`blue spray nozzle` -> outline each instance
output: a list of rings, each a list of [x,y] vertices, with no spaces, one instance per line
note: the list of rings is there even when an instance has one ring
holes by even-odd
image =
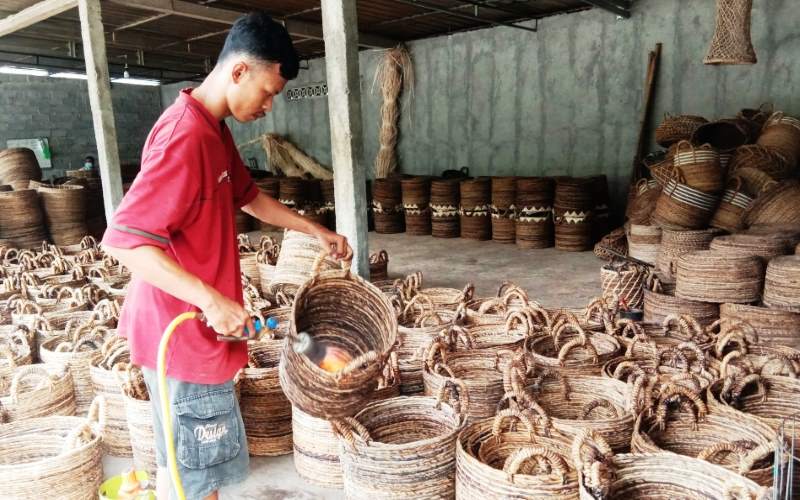
[[[278,320],[274,317],[269,317],[266,321],[266,327],[270,330],[275,330],[279,325],[279,324]]]
[[[255,335],[256,335],[262,331],[263,327],[263,326],[260,319],[254,319],[253,322],[254,327],[255,331]],[[251,336],[249,331],[246,326],[244,329],[244,337],[249,337]]]

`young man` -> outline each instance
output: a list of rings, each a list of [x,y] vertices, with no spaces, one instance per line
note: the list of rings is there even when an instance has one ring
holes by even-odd
[[[249,460],[242,419],[233,390],[233,377],[247,362],[246,342],[218,342],[216,335],[241,336],[245,327],[253,333],[253,323],[243,308],[234,214],[240,208],[265,222],[315,235],[334,258],[347,260],[353,254],[345,238],[294,213],[256,188],[239,156],[230,132],[223,120],[229,116],[242,123],[257,120],[271,110],[274,97],[298,74],[298,58],[286,30],[263,12],[242,16],[232,27],[214,69],[198,88],[183,90],[174,104],[164,112],[150,133],[142,154],[142,169],[112,220],[102,242],[107,251],[132,271],[133,277],[120,319],[119,333],[128,338],[133,363],[142,366],[153,404],[158,466],[158,498],[174,498],[174,490],[169,485],[157,392],[156,355],[161,334],[170,321],[182,312],[201,310],[207,324],[186,322],[171,343],[167,357],[168,385],[180,476],[188,499],[216,499],[219,487],[245,479]]]

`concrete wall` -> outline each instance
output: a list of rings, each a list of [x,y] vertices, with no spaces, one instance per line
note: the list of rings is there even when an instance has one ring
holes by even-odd
[[[714,29],[714,2],[691,0],[636,0],[633,18],[625,21],[598,9],[543,19],[536,34],[508,28],[488,29],[410,43],[417,77],[414,97],[406,99],[401,125],[400,162],[403,173],[436,174],[446,169],[468,165],[473,175],[537,175],[606,173],[618,201],[626,185],[637,137],[648,51],[658,42],[664,43],[654,116],[659,119],[665,112],[701,114],[711,118],[735,114],[739,109],[769,102],[791,114],[800,115],[800,30],[796,0],[773,0],[754,3],[752,31],[759,62],[756,66],[705,66],[702,62]],[[330,164],[329,126],[326,99],[289,102],[278,98],[274,112],[256,123],[230,125],[239,144],[270,130],[286,135],[324,164]],[[380,52],[363,52],[360,57],[364,124],[364,163],[371,172],[378,145],[380,96],[371,87]],[[314,60],[291,86],[325,80],[324,60]],[[243,157],[255,156],[263,166],[264,156],[257,146],[243,149]],[[166,101],[173,99],[176,86],[163,90]]]
[[[8,139],[47,137],[52,151],[53,169],[42,171],[46,178],[62,175],[64,170],[81,167],[84,156],[91,155],[97,158],[95,138],[88,96],[87,83],[83,81],[28,76],[0,75],[0,149],[4,148]],[[150,129],[161,113],[159,88],[112,84],[112,93],[121,161],[138,162],[143,144]]]

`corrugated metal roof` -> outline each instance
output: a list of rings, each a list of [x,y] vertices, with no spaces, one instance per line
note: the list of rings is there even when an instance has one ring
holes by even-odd
[[[137,0],[132,0],[125,5],[107,0],[101,5],[110,62],[133,65],[143,60],[145,66],[171,68],[173,77],[201,73],[212,64],[224,41],[229,23],[212,19],[203,20],[160,12],[150,8],[136,7]],[[493,26],[494,22],[508,23],[539,18],[558,13],[590,8],[588,0],[359,0],[357,5],[359,30],[363,40],[369,40],[369,36],[381,36],[375,43],[400,42]],[[16,53],[25,53],[69,58],[71,42],[80,60],[81,39],[77,8],[0,39],[0,62],[16,57],[19,62],[32,63],[33,59]],[[299,52],[304,59],[324,54],[324,44],[316,38],[321,31],[321,10],[319,0],[284,0],[265,2],[261,0],[186,0],[190,4],[203,5],[211,8],[244,13],[256,9],[264,9],[278,19],[303,23],[303,35],[293,35]],[[4,0],[0,9],[0,18],[35,4],[38,0]],[[603,0],[623,2],[628,0]]]

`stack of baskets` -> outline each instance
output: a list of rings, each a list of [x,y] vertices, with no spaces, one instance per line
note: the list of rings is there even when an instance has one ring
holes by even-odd
[[[460,200],[460,185],[458,180],[446,179],[434,179],[431,183],[431,197],[430,201],[431,207],[432,235],[439,238],[457,238],[460,234],[459,208]]]
[[[33,151],[26,148],[12,148],[10,149],[0,150],[0,185],[9,185],[15,190],[21,190],[28,189],[30,181],[40,181],[42,178],[42,173],[37,159]]]
[[[492,226],[490,208],[492,193],[492,184],[490,178],[480,178],[469,180],[462,180],[460,184],[460,203],[459,207],[460,221],[460,234],[462,238],[476,240],[489,240],[492,236]]]
[[[541,177],[537,178],[518,178],[516,184],[516,198],[517,216],[515,221],[517,246],[528,249],[539,248],[547,248],[553,246],[554,240],[553,206],[555,189],[555,181],[550,178]]]
[[[595,202],[593,198],[592,181],[586,178],[558,177],[556,183],[554,206],[555,236],[555,245],[557,249],[568,251],[583,251],[590,250],[594,244],[592,224]]]
[[[662,229],[657,226],[635,224],[631,223],[627,231],[628,253],[629,256],[652,265],[656,265],[661,245],[662,233]]]
[[[279,179],[279,193],[278,198],[281,203],[294,210],[300,210],[306,203],[307,199],[306,184],[304,179],[296,177],[283,177]]]
[[[386,178],[373,180],[372,186],[373,192],[372,210],[375,222],[375,232],[383,234],[391,234],[400,233],[405,230],[404,222],[401,180],[399,177],[390,177]]]
[[[405,220],[406,233],[413,235],[430,235],[432,230],[431,225],[431,180],[427,177],[412,177],[401,181],[403,209]]]
[[[493,177],[491,181],[491,206],[492,228],[492,240],[502,243],[514,243],[516,235],[515,223],[516,213],[516,185],[517,179],[514,177]]]
[[[41,246],[42,242],[47,240],[47,234],[44,222],[44,216],[41,210],[39,198],[37,191],[30,189],[23,189],[19,190],[0,192],[0,244],[6,244],[13,247],[30,248]]]

